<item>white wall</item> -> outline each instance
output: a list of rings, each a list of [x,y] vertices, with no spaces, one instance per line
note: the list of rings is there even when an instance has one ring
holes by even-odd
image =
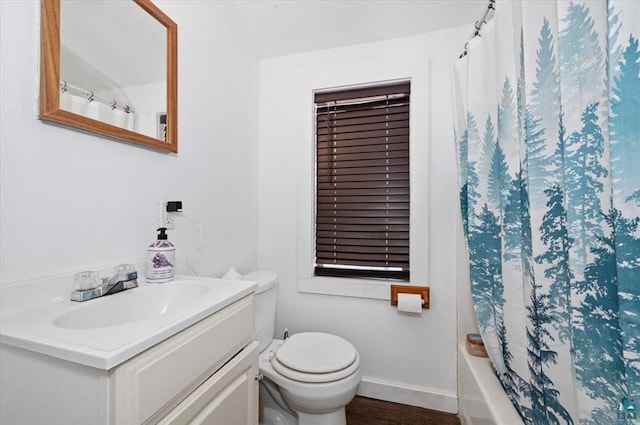
[[[258,267],[278,272],[280,285],[277,327],[279,333],[286,327],[292,332],[315,330],[330,332],[347,338],[358,348],[362,359],[363,382],[359,392],[364,395],[452,412],[456,412],[456,278],[457,200],[455,150],[452,130],[450,76],[452,65],[462,49],[468,33],[468,26],[444,31],[348,47],[268,59],[260,61],[260,118],[258,184]],[[419,215],[412,211],[412,283],[429,285],[431,289],[431,309],[416,317],[400,314],[385,301],[372,299],[304,293],[298,292],[298,285],[306,276],[303,254],[309,249],[300,242],[309,239],[304,223],[307,219],[303,205],[311,203],[307,171],[312,150],[312,90],[403,78],[412,78],[411,152],[423,168],[414,169],[412,160],[412,206],[425,206]]]
[[[144,258],[146,246],[154,239],[158,218],[158,203],[162,200],[183,200],[185,210],[201,221],[206,247],[193,261],[201,275],[221,275],[232,263],[245,272],[256,267],[257,209],[257,145],[258,63],[247,42],[231,6],[221,2],[155,2],[178,23],[179,61],[179,154],[170,155],[44,123],[36,119],[38,85],[39,1],[1,1],[0,96],[0,284],[6,284],[26,279]],[[171,240],[177,245],[179,272],[186,272],[184,257],[199,245],[196,229],[185,219],[178,218],[175,230],[169,232]]]
[[[361,394],[455,412],[456,258],[457,197],[449,83],[450,70],[468,35],[468,26],[406,38],[264,60],[259,69],[230,5],[220,2],[157,2],[179,25],[179,154],[168,155],[37,121],[38,1],[0,1],[0,284],[104,265],[143,259],[146,246],[155,236],[159,200],[183,200],[187,212],[201,221],[206,247],[193,261],[200,275],[220,275],[232,264],[244,273],[258,267],[276,270],[280,278],[278,330],[288,327],[291,331],[320,330],[341,335],[353,342],[361,353],[364,378]],[[429,188],[415,200],[428,206],[428,217],[412,237],[422,253],[421,280],[431,286],[432,308],[417,318],[399,314],[382,300],[297,293],[299,229],[299,141],[295,122],[305,121],[311,105],[300,104],[301,87],[319,88],[400,77],[413,77],[423,89],[412,96],[422,108],[413,111],[412,120],[424,120],[424,137],[411,141],[428,157],[417,184]],[[178,246],[179,272],[188,272],[183,260],[198,244],[196,229],[185,219],[179,219],[169,238]],[[416,75],[403,74],[404,69],[424,69]],[[389,57],[395,60],[393,65],[382,64]],[[258,137],[258,106],[260,113],[260,133]]]

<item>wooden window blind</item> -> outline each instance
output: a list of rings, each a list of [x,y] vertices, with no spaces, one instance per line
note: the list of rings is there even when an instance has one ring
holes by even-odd
[[[409,147],[409,119],[410,83],[397,84],[316,94],[314,99],[316,108],[317,181],[316,200],[316,250],[315,275],[409,280],[409,214],[410,210]]]

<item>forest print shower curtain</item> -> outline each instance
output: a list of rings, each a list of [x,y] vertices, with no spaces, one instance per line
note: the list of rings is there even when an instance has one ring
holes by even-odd
[[[499,379],[526,424],[640,424],[637,411],[640,407],[640,48],[640,1],[499,1],[492,20],[483,27],[481,36],[469,41],[468,55],[459,60],[454,71],[456,114],[455,135],[458,149],[461,211],[469,258],[471,290],[477,321]]]

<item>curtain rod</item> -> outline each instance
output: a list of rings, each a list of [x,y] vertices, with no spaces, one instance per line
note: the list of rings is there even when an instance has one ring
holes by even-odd
[[[482,27],[486,22],[486,19],[491,10],[495,10],[494,4],[496,0],[489,0],[487,7],[483,14],[479,20],[475,22],[474,27],[475,28],[470,38],[470,40],[480,35],[480,31]],[[464,52],[458,57],[461,58],[467,55],[468,41],[464,45]]]
[[[108,99],[94,94],[94,92],[87,90],[81,88],[70,84],[65,81],[60,81],[60,89],[61,93],[67,92],[71,92],[75,94],[78,94],[86,98],[89,102],[96,101],[104,104],[109,106],[113,110],[117,109],[122,111],[126,113],[135,113],[135,108],[131,106],[121,103],[119,103],[115,100]]]

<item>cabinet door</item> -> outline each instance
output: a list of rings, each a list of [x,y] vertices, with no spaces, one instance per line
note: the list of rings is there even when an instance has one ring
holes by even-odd
[[[258,343],[254,341],[250,344],[199,387],[157,424],[162,425],[256,425],[258,421],[258,382],[256,378],[258,371]]]
[[[111,389],[114,411],[110,425],[129,425],[152,424],[174,409],[179,403],[253,340],[253,294],[237,301],[214,314],[138,355],[117,367],[111,377]]]

